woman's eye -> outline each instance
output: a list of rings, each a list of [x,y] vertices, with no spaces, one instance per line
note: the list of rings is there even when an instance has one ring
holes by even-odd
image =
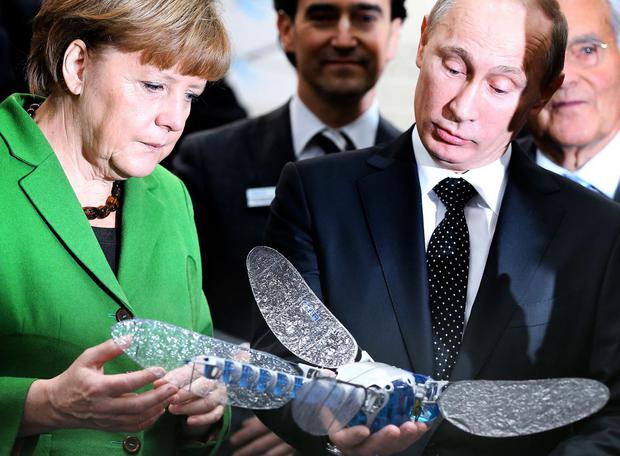
[[[143,81],[142,84],[145,89],[149,91],[155,92],[160,90],[164,87],[160,84],[146,81]]]
[[[186,93],[186,96],[189,101],[192,102],[192,103],[197,101],[199,97],[200,96],[193,93],[189,92],[190,93]]]

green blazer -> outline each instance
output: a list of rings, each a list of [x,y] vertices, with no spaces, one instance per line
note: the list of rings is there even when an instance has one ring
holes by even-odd
[[[26,394],[32,382],[38,378],[50,378],[65,370],[84,349],[109,339],[116,312],[122,305],[137,317],[162,320],[206,334],[212,334],[212,325],[208,307],[201,288],[201,264],[190,199],[183,184],[160,166],[149,177],[128,179],[124,185],[118,278],[111,270],[56,156],[40,130],[22,107],[34,100],[26,96],[12,95],[0,105],[0,454],[9,454],[16,440]],[[88,430],[62,430],[23,440],[21,454],[77,456],[125,454],[122,442],[131,434],[141,441],[140,455],[208,454],[217,443],[205,444],[180,441],[181,417],[165,414],[152,428],[136,433],[110,433]],[[138,369],[125,355],[105,365],[106,374],[121,373]],[[219,440],[228,426],[228,413]]]

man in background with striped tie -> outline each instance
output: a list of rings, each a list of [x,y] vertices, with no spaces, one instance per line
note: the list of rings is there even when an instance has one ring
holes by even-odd
[[[569,178],[594,191],[620,203],[620,0],[559,0],[560,6],[567,19],[569,30],[568,44],[564,68],[565,78],[563,85],[540,113],[529,120],[528,126],[533,136],[534,144],[530,143],[529,150],[540,166]]]

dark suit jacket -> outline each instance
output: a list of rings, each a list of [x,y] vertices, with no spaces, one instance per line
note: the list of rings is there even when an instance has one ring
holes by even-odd
[[[290,122],[289,103],[263,116],[238,122],[225,127],[189,135],[183,142],[174,163],[175,172],[185,182],[193,201],[204,267],[203,284],[216,328],[246,340],[251,338],[251,319],[253,300],[247,277],[245,259],[250,249],[261,244],[269,210],[268,206],[248,208],[246,200],[246,189],[275,186],[283,166],[288,162],[295,160]],[[381,118],[376,137],[376,143],[384,143],[397,137],[400,133],[385,120]]]
[[[525,152],[532,160],[536,160],[536,155],[537,147],[534,141],[532,136],[528,134],[524,134],[524,135],[518,138],[517,141],[521,147]],[[620,184],[616,189],[614,195],[613,200],[620,203]],[[620,170],[610,170],[613,172],[620,172]]]
[[[614,203],[533,164],[515,144],[509,170],[509,177],[487,263],[451,379],[526,379],[572,376],[597,378],[611,388],[612,399],[604,412],[571,428],[520,438],[490,439],[471,436],[445,422],[404,454],[478,455],[608,455],[620,453],[620,233],[620,208]],[[420,191],[410,130],[392,144],[350,154],[346,153],[287,165],[282,172],[266,231],[266,242],[287,256],[326,304],[374,359],[427,375],[432,372],[431,330]],[[319,444],[296,431],[286,411],[260,414],[270,426],[308,454],[320,454]],[[264,326],[258,333],[256,348],[283,354],[283,349]]]

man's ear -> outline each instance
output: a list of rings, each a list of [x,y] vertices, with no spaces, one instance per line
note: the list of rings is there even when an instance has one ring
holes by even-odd
[[[295,49],[295,41],[293,35],[293,19],[283,11],[278,11],[277,24],[278,29],[279,33],[279,38],[284,51],[287,53],[294,53]]]
[[[565,77],[564,72],[556,78],[546,87],[541,90],[541,96],[539,101],[533,106],[532,110],[534,114],[538,114],[538,113],[548,102],[554,94],[562,85]]]
[[[86,45],[82,40],[76,39],[69,44],[64,55],[62,66],[63,77],[68,90],[74,95],[78,95],[82,92],[83,86],[84,69],[87,61],[87,49]]]
[[[429,37],[428,28],[428,17],[424,15],[421,27],[421,34],[417,52],[416,59],[416,64],[419,69],[422,63],[423,56],[423,52],[428,42]]]
[[[402,26],[402,18],[396,18],[391,21],[390,28],[390,34],[388,39],[387,58],[388,61],[392,60],[396,55],[400,38],[400,34]]]

